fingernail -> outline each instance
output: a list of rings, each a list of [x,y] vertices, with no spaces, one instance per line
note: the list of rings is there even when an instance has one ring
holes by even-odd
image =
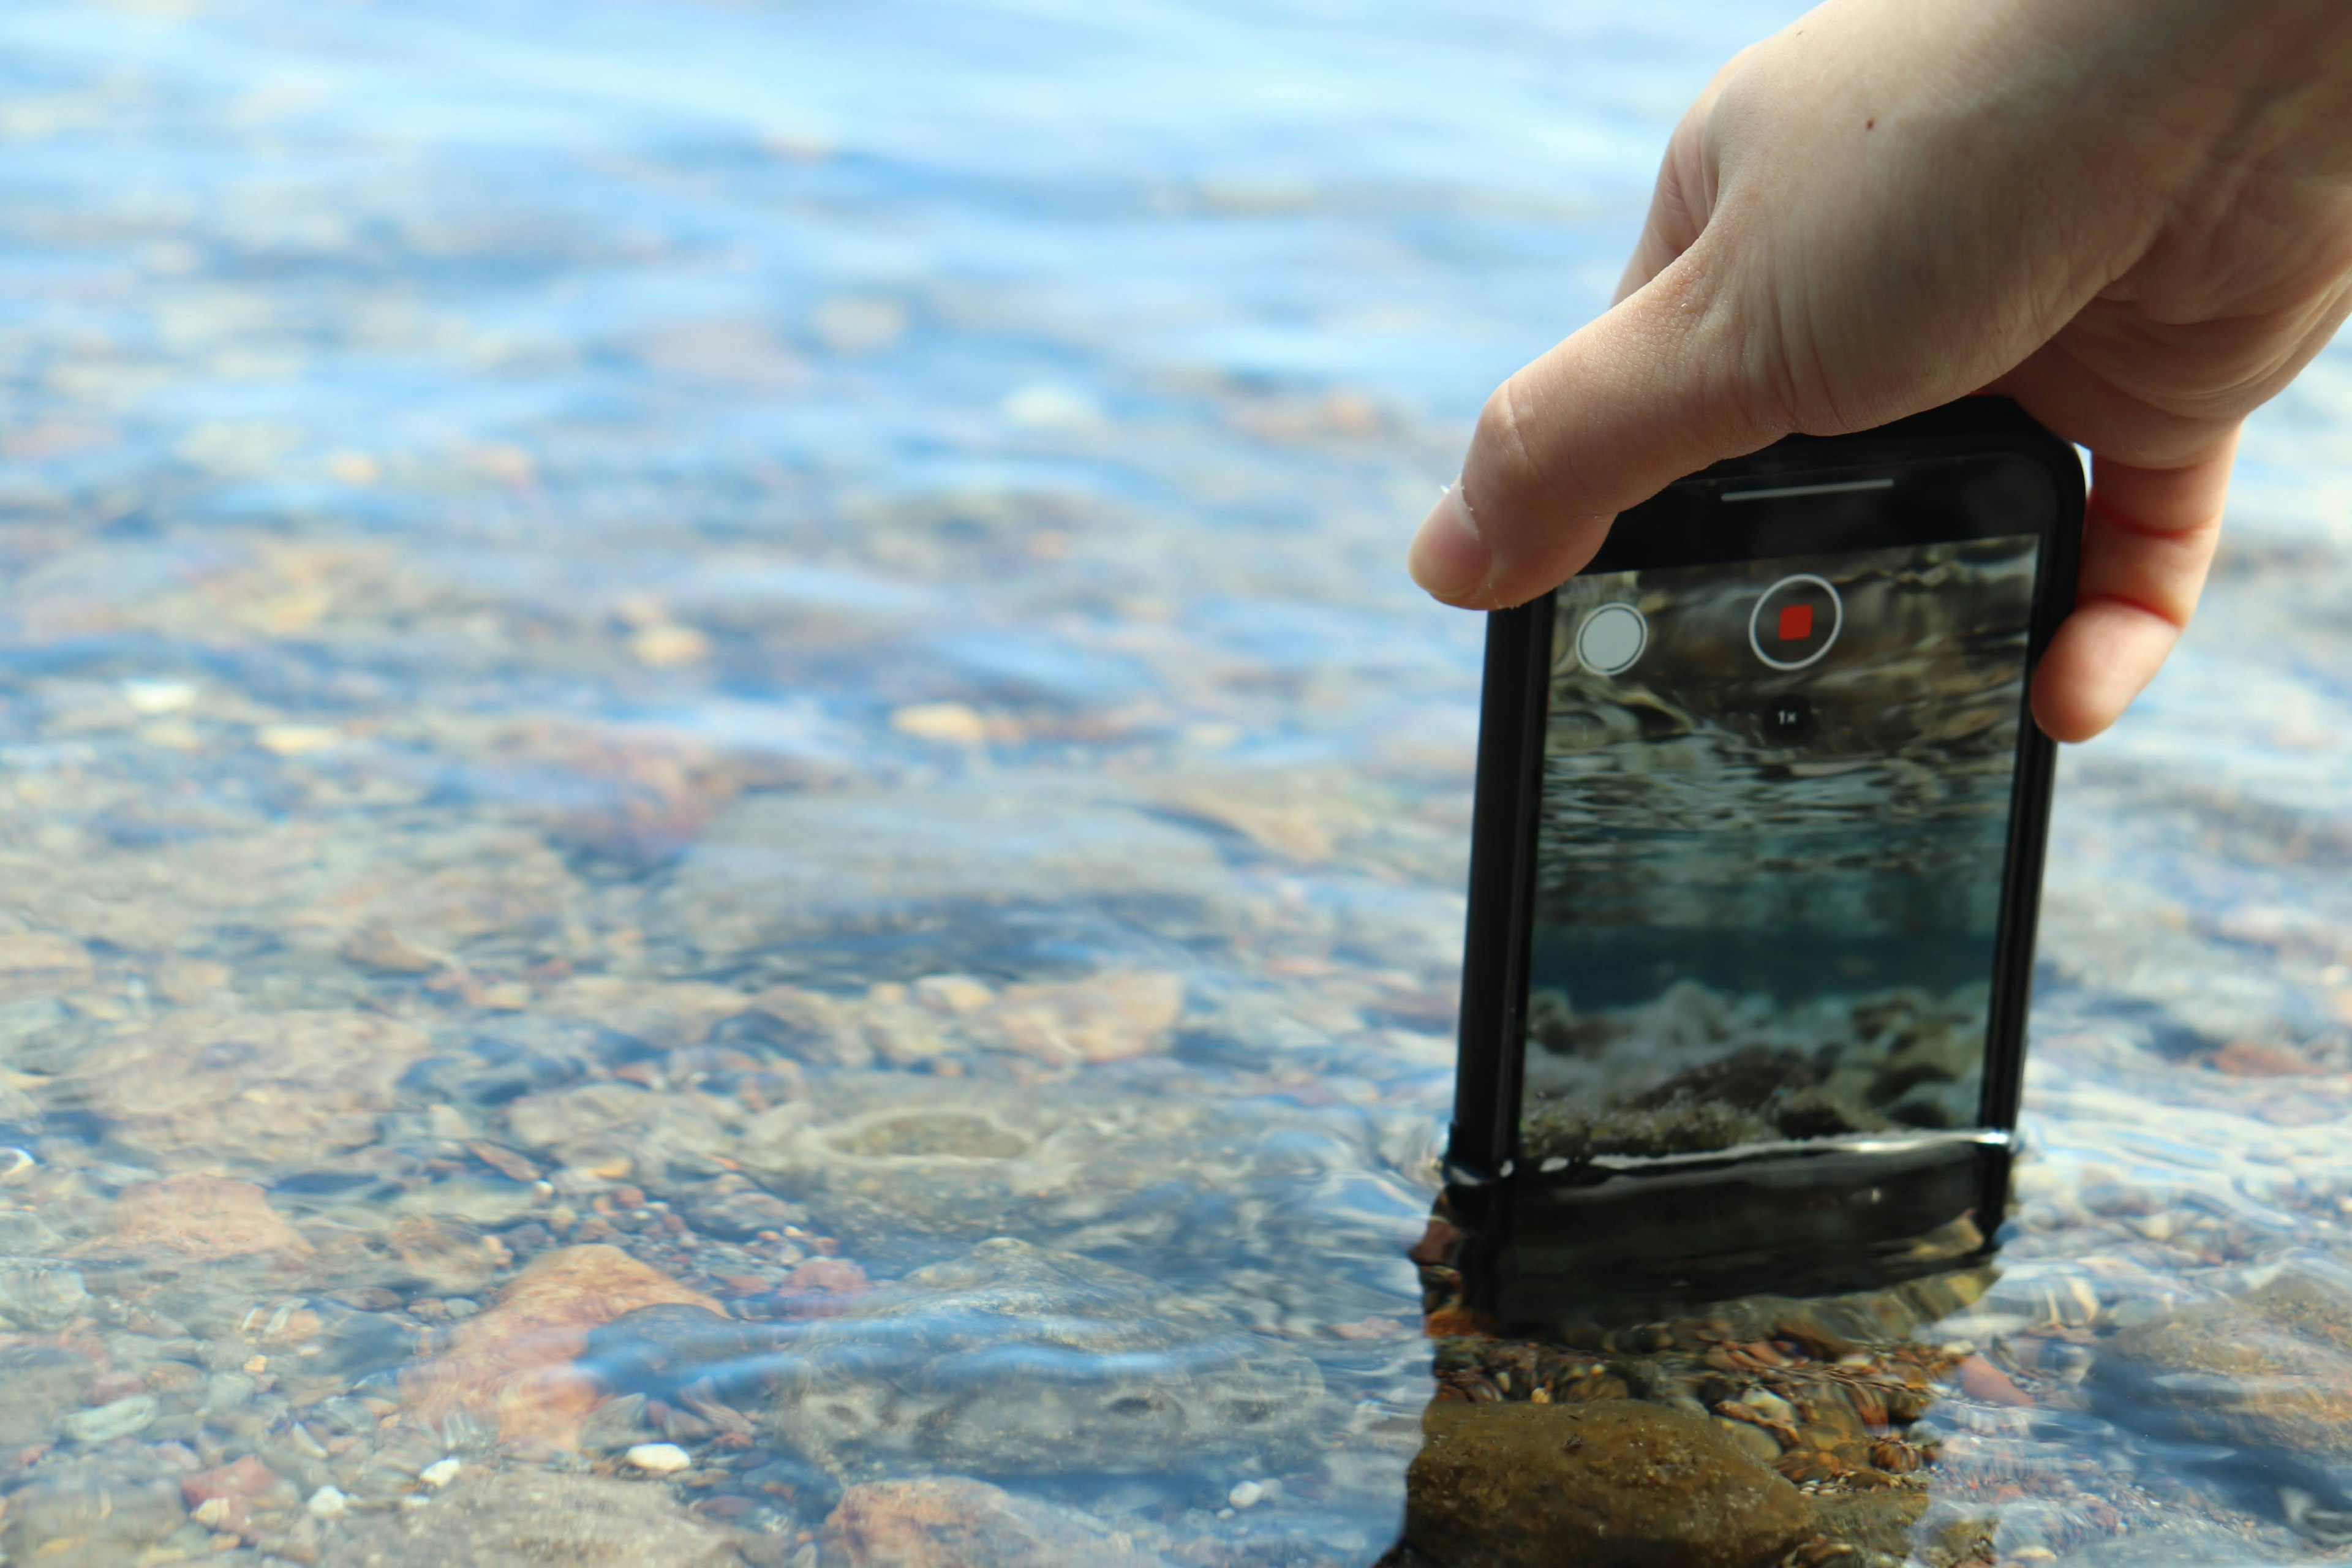
[[[1492,567],[1492,552],[1481,535],[1459,482],[1448,488],[1423,523],[1408,552],[1408,569],[1416,584],[1436,599],[1460,604],[1483,587]]]

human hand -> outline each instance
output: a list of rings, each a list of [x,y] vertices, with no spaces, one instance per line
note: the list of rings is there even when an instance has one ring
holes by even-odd
[[[2284,387],[2352,312],[2352,6],[2336,0],[1832,0],[1724,68],[1673,135],[1645,228],[1612,309],[1514,375],[1486,403],[1461,475],[1413,541],[1412,574],[1436,598],[1474,609],[1520,604],[1564,580],[1592,556],[1615,514],[1687,473],[1797,431],[1827,435],[1868,428],[1985,387],[2004,393],[2095,458],[2076,604],[2043,658],[2032,695],[2038,722],[2058,740],[2085,740],[2108,726],[2153,676],[2192,614],[2216,542],[2231,458],[2243,416]]]

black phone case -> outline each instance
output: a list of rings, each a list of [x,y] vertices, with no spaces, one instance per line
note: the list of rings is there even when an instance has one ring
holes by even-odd
[[[2025,714],[2011,810],[1979,1122],[1972,1133],[1927,1150],[1832,1145],[1812,1153],[1685,1164],[1670,1173],[1559,1182],[1515,1164],[1553,606],[1552,595],[1488,617],[1455,1091],[1444,1204],[1463,1236],[1465,1305],[1509,1322],[1546,1322],[1567,1316],[1633,1315],[1760,1291],[1798,1295],[1864,1289],[1983,1259],[2005,1209],[2021,1078],[2034,942],[2056,749]],[[1588,572],[1621,570],[1649,514],[1693,482],[1803,482],[1847,469],[1906,468],[1942,458],[2012,453],[2047,471],[2058,501],[2042,548],[2029,640],[2030,669],[2073,604],[2084,493],[2082,466],[2074,450],[2003,398],[1974,397],[1872,431],[1839,437],[1791,437],[1757,453],[1717,465],[1622,517]]]

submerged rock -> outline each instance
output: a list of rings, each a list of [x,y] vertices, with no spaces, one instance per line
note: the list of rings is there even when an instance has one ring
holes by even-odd
[[[1425,1412],[1423,1447],[1408,1470],[1406,1540],[1446,1568],[1540,1568],[1570,1562],[1581,1568],[1748,1568],[1773,1561],[1812,1534],[1818,1519],[1812,1500],[1736,1445],[1715,1423],[1661,1405],[1621,1399],[1595,1404],[1438,1403]]]
[[[142,1550],[173,1531],[186,1517],[176,1485],[161,1478],[135,1479],[112,1472],[100,1460],[67,1468],[45,1469],[11,1496],[0,1541],[12,1563],[38,1563],[45,1568],[115,1568],[139,1559]]]
[[[2095,1367],[2095,1387],[2103,1402],[2128,1406],[2137,1423],[2231,1451],[2214,1458],[2216,1467],[2270,1496],[2262,1500],[2305,1535],[2334,1544],[2352,1542],[2352,1285],[2314,1270],[2290,1269],[2238,1300],[2204,1306],[2122,1331],[2108,1339]]]
[[[271,1173],[301,1168],[377,1139],[377,1115],[394,1108],[400,1074],[431,1051],[426,1035],[395,1019],[358,1011],[299,1010],[254,1014],[173,1013],[96,1046],[75,1067],[91,1106],[109,1120],[110,1135],[152,1165],[219,1169],[223,1164]]]
[[[826,1521],[821,1542],[824,1563],[844,1568],[1156,1568],[1164,1560],[1134,1545],[1130,1540],[1071,1512],[966,1478],[872,1482],[849,1488]]]
[[[168,1262],[192,1264],[259,1257],[295,1258],[311,1252],[310,1244],[269,1205],[265,1190],[253,1183],[201,1174],[184,1174],[125,1187],[118,1197],[109,1232],[78,1250],[89,1256],[126,1258],[153,1264]]]
[[[93,1301],[80,1270],[72,1268],[37,1263],[0,1262],[0,1328],[60,1329],[93,1309]]]
[[[1325,1423],[1323,1382],[1314,1363],[1288,1346],[1251,1334],[1227,1313],[1119,1268],[998,1237],[960,1258],[919,1270],[833,1318],[802,1327],[781,1364],[776,1435],[814,1461],[842,1471],[869,1465],[928,1464],[971,1473],[1183,1472],[1244,1458],[1264,1458],[1295,1450]]]
[[[152,1394],[139,1394],[120,1398],[98,1406],[71,1413],[60,1418],[59,1427],[69,1438],[93,1447],[139,1432],[153,1422],[159,1413],[159,1403]]]
[[[1420,1231],[1427,1199],[1387,1179],[1369,1120],[1351,1112],[1246,1106],[1172,1092],[1100,1093],[1059,1087],[1049,1094],[1007,1083],[889,1073],[843,1073],[812,1088],[812,1098],[752,1117],[735,1152],[749,1172],[806,1207],[818,1224],[870,1258],[946,1238],[974,1242],[1003,1235],[1093,1253],[1136,1247],[1162,1258],[1197,1249],[1229,1269],[1235,1256],[1286,1259],[1301,1245],[1393,1257]]]
[[[508,1130],[517,1144],[546,1154],[555,1163],[602,1179],[658,1184],[673,1177],[708,1178],[727,1169],[711,1157],[731,1142],[741,1108],[717,1096],[684,1089],[655,1092],[626,1082],[599,1082],[530,1096],[516,1100],[507,1110]]]
[[[665,1487],[607,1478],[521,1470],[467,1477],[422,1507],[343,1519],[328,1537],[324,1568],[515,1568],[520,1564],[588,1568],[743,1568],[731,1534],[687,1514]]]
[[[599,1380],[576,1363],[587,1351],[592,1331],[647,1306],[683,1305],[719,1314],[717,1303],[613,1247],[583,1245],[545,1254],[504,1288],[492,1307],[456,1325],[446,1352],[403,1373],[400,1388],[412,1415],[444,1431],[451,1422],[470,1422],[495,1431],[501,1441],[530,1440],[564,1448],[579,1447],[583,1426],[607,1392]]]
[[[1150,900],[1157,905],[1207,902],[1231,888],[1223,861],[1206,837],[1171,825],[1145,809],[1102,798],[1111,792],[1100,777],[1030,773],[1016,788],[976,784],[842,794],[756,794],[736,803],[715,820],[648,910],[648,934],[718,959],[851,923],[880,926],[906,922],[950,906],[1066,908],[1078,900]]]
[[[5,1398],[0,1398],[0,1447],[20,1448],[48,1436],[58,1417],[79,1405],[79,1396],[91,1380],[92,1363],[84,1355],[50,1345],[28,1342],[0,1349],[0,1389],[5,1389]]]

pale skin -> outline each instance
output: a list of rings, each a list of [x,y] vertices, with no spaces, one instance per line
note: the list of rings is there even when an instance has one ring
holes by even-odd
[[[1617,513],[1685,474],[1794,432],[1833,434],[1871,427],[1983,388],[2003,393],[2095,457],[2077,602],[2043,658],[2032,695],[2038,722],[2056,739],[2079,742],[2108,727],[2159,668],[2190,619],[2212,557],[2242,421],[2290,382],[2352,312],[2352,5],[2344,0],[1832,0],[1725,66],[1674,133],[1645,226],[1612,309],[1513,375],[1486,403],[1461,473],[1412,542],[1412,573],[1439,600],[1482,610],[1526,602],[1589,561]]]

